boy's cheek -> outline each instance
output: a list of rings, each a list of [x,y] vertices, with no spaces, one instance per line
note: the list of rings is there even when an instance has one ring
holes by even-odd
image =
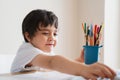
[[[55,47],[57,42],[58,41],[55,41],[53,46]]]

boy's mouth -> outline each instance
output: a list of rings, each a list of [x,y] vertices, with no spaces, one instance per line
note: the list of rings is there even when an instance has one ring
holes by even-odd
[[[45,44],[48,46],[53,46],[55,44]]]

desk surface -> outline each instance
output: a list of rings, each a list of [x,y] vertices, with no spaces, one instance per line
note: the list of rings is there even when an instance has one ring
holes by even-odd
[[[84,80],[84,78],[75,76],[62,73],[55,71],[44,72],[40,72],[30,71],[32,72],[27,72],[13,73],[0,74],[0,80]],[[78,78],[80,79],[75,79]]]
[[[17,73],[12,73],[0,74],[0,80],[85,80],[83,77],[79,76],[75,76],[62,73],[56,71],[44,72],[38,72],[33,71],[29,72],[25,72]],[[120,80],[120,72],[118,73],[119,77],[118,75],[114,80]],[[102,79],[98,78],[98,80],[110,80],[108,79]]]

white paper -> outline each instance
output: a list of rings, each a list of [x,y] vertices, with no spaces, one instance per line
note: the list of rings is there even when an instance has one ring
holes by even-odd
[[[1,77],[0,75],[0,80],[85,80],[83,77],[79,76],[75,76],[67,74],[61,73],[56,71],[53,71],[49,72],[37,72],[26,74],[13,75],[4,77],[5,76]],[[119,72],[118,70],[117,75],[114,80],[120,80],[120,70]],[[96,80],[111,80],[109,79],[103,79],[99,78]]]

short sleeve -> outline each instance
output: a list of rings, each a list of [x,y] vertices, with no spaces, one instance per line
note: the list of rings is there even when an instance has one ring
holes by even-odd
[[[27,64],[33,60],[33,58],[35,58],[38,54],[44,54],[44,52],[36,48],[29,43],[23,43],[20,47],[16,55],[15,59],[14,59],[13,64],[12,63],[11,72],[20,72],[21,71],[29,70],[25,68],[25,65]],[[34,68],[29,68],[29,69],[34,69]],[[36,69],[36,68],[35,69]],[[38,69],[38,68],[37,69]]]

